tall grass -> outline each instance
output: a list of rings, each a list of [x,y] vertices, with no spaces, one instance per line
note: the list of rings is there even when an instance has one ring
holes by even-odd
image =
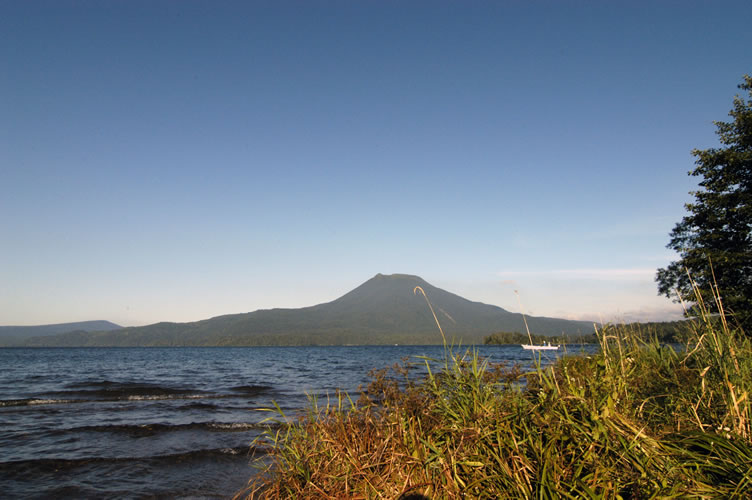
[[[426,360],[427,375],[415,379],[410,362],[373,373],[373,380],[356,402],[343,393],[323,404],[312,399],[308,412],[293,423],[261,437],[273,449],[265,471],[255,477],[241,496],[249,498],[441,498],[680,498],[742,497],[752,492],[752,436],[749,395],[752,388],[752,351],[749,340],[721,316],[711,316],[700,297],[697,318],[687,332],[685,350],[663,346],[648,333],[632,328],[608,326],[597,330],[602,352],[593,356],[565,356],[547,367],[540,363],[527,374],[517,368],[492,365],[473,351],[458,352],[448,345],[441,368],[433,371]]]

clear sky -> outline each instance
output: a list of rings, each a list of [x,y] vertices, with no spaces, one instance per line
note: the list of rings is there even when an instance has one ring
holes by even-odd
[[[743,73],[752,73],[751,1],[425,1],[307,1],[293,2],[0,0],[0,325],[24,325],[103,319],[126,325],[192,320],[271,307],[301,307],[333,300],[378,273],[410,273],[466,298],[520,311],[513,290],[519,290],[526,313],[592,320],[675,319],[681,309],[656,293],[654,271],[676,257],[664,247],[698,180],[686,174],[694,165],[690,150],[718,145],[713,120],[725,120]]]

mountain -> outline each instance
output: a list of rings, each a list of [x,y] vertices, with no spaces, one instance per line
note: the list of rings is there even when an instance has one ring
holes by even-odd
[[[67,323],[32,326],[0,326],[0,345],[12,345],[22,343],[30,338],[39,337],[47,337],[76,331],[85,332],[99,332],[116,330],[123,327],[108,321],[96,320],[98,321],[90,321]]]
[[[434,308],[448,341],[455,340],[465,345],[481,343],[484,337],[498,331],[525,331],[522,314],[507,311],[499,307],[471,301],[433,286],[416,276],[402,274],[386,275],[378,274],[365,283],[332,302],[296,309],[273,309],[221,316],[192,323],[162,323],[107,332],[73,332],[55,336],[30,339],[27,345],[86,346],[169,346],[192,345],[268,345],[405,344],[441,344],[441,337],[424,297],[412,292],[416,286],[422,287]],[[550,335],[592,333],[592,323],[541,317],[527,317],[531,333]]]

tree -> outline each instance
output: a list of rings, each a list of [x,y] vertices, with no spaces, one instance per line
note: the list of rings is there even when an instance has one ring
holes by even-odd
[[[694,202],[685,205],[688,212],[670,233],[670,241],[667,247],[679,253],[680,259],[657,271],[656,279],[659,293],[670,297],[678,295],[690,304],[695,300],[690,279],[696,283],[704,300],[711,310],[717,312],[717,306],[712,299],[711,291],[717,286],[724,311],[732,316],[748,335],[752,335],[752,77],[745,75],[739,88],[748,92],[749,99],[745,101],[743,96],[736,95],[729,115],[733,121],[715,123],[720,142],[723,147],[692,151],[697,167],[688,174],[702,178],[699,190],[691,193],[695,198]]]

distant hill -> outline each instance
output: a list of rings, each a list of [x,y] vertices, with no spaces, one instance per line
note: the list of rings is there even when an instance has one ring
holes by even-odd
[[[0,326],[0,346],[20,344],[34,337],[47,337],[60,334],[78,331],[83,332],[100,332],[117,330],[123,327],[108,321],[99,320],[95,321],[90,321],[67,323],[32,326]]]
[[[448,339],[455,339],[465,345],[482,343],[485,336],[498,331],[525,331],[521,314],[507,311],[499,307],[471,301],[433,286],[416,276],[402,274],[386,275],[378,274],[358,287],[332,302],[296,309],[273,309],[221,316],[191,323],[161,323],[140,327],[123,328],[115,331],[88,332],[80,331],[29,339],[25,344],[33,346],[174,346],[267,345],[430,344],[441,343],[441,338],[424,298],[412,292],[417,285],[422,287],[433,305]],[[531,332],[546,335],[591,333],[593,323],[541,317],[527,317]]]

